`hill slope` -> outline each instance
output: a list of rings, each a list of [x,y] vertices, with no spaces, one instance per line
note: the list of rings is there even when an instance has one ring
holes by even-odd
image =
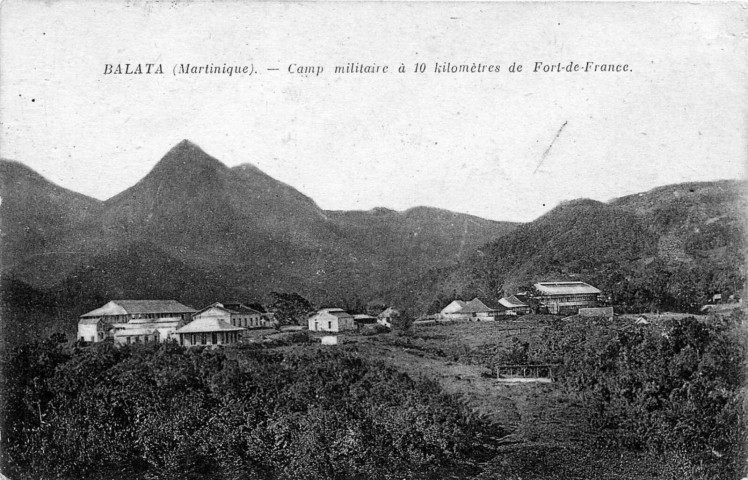
[[[63,191],[19,164],[5,162],[5,168],[23,169],[32,181],[4,183],[3,188],[14,201],[2,203],[14,228],[4,231],[3,244],[10,245],[12,263],[3,264],[3,275],[41,292],[54,294],[75,316],[84,309],[84,296],[105,298],[115,294],[146,298],[158,291],[195,304],[225,297],[259,300],[272,290],[295,291],[315,301],[364,302],[393,286],[405,276],[412,280],[432,268],[446,266],[469,256],[477,246],[513,229],[516,224],[490,221],[457,213],[422,207],[399,213],[378,208],[375,212],[324,212],[311,199],[248,164],[230,168],[186,140],[172,148],[139,183],[103,203],[71,192]],[[19,213],[29,209],[40,212],[31,216]],[[23,232],[35,232],[34,242]],[[181,285],[181,290],[162,288]]]
[[[721,181],[673,185],[603,203],[590,200],[578,200],[562,204],[543,216],[485,245],[457,270],[432,272],[429,289],[439,294],[428,297],[432,311],[455,296],[469,297],[476,294],[492,297],[521,290],[538,281],[580,279],[592,283],[611,295],[613,302],[632,310],[667,309],[694,311],[715,293],[739,294],[745,285],[745,213],[748,209],[745,181]]]

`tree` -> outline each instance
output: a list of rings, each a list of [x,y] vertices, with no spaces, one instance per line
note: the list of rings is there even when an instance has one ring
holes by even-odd
[[[315,311],[311,303],[307,299],[296,293],[270,292],[271,302],[268,310],[274,313],[278,325],[294,325],[301,324],[306,320],[309,315]]]

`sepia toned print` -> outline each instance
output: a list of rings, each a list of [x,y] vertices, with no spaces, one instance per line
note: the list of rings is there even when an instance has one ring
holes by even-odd
[[[334,479],[740,479],[748,476],[745,371],[746,146],[746,11],[741,4],[499,3],[312,3],[7,1],[0,8],[0,288],[1,299],[0,472],[5,478],[136,479]]]

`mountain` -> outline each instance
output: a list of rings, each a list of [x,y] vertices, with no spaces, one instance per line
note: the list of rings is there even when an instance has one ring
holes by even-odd
[[[432,311],[453,296],[461,295],[465,297],[477,294],[494,297],[524,289],[536,281],[578,279],[590,282],[612,296],[613,302],[632,310],[666,309],[694,311],[715,293],[740,294],[745,284],[744,266],[746,257],[745,214],[748,209],[745,181],[720,181],[672,185],[617,199],[607,203],[583,199],[564,203],[537,219],[479,248],[471,258],[450,272],[435,271],[430,275],[439,279],[429,281],[429,290],[440,293],[430,297]]]
[[[0,263],[4,272],[16,267],[24,260],[37,259],[47,267],[54,268],[59,264],[79,261],[79,249],[69,246],[86,242],[86,232],[95,227],[103,209],[103,202],[82,195],[52,184],[31,169],[17,162],[1,160],[0,165],[0,238]]]
[[[438,209],[419,207],[402,212],[380,209],[368,212],[334,212],[321,210],[312,199],[248,164],[230,168],[187,140],[173,147],[142,180],[104,203],[60,188],[18,163],[2,162],[2,169],[13,174],[3,177],[3,252],[8,252],[2,271],[4,277],[25,289],[51,296],[63,312],[74,318],[91,304],[117,295],[145,298],[164,294],[196,306],[225,297],[260,300],[271,291],[297,292],[316,302],[360,303],[387,292],[403,280],[415,282],[421,274],[433,268],[449,266],[473,253],[476,247],[515,228],[517,224],[491,221]]]

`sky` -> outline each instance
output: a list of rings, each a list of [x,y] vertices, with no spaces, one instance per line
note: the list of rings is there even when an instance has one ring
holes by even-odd
[[[0,157],[24,163],[57,185],[104,200],[135,184],[179,141],[187,138],[230,167],[249,162],[314,199],[320,207],[333,210],[364,210],[379,206],[402,210],[422,204],[498,220],[531,221],[564,200],[585,197],[602,201],[672,183],[744,177],[748,152],[748,34],[748,10],[738,4],[623,4],[345,3],[131,2],[98,1],[56,2],[6,0],[0,7]],[[535,62],[628,65],[626,72],[533,72]],[[174,74],[175,66],[186,65],[248,65],[253,75]],[[164,75],[106,75],[106,64],[162,64]],[[436,63],[500,65],[500,72],[435,73]],[[336,74],[333,67],[350,63],[390,67],[388,73]],[[298,65],[324,69],[320,75],[291,73]],[[512,63],[524,66],[522,72],[509,72]]]

